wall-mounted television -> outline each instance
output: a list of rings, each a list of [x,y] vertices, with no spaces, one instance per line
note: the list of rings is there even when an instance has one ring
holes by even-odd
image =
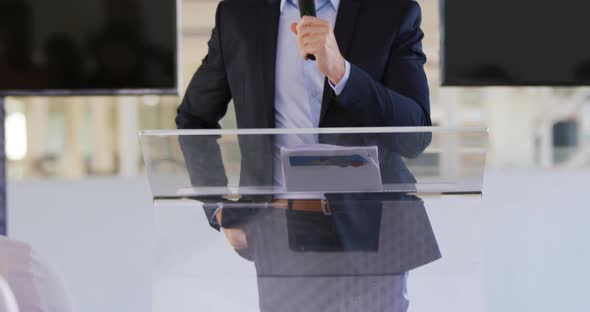
[[[582,0],[441,0],[442,28],[441,58],[442,62],[442,84],[449,86],[573,86],[590,85],[590,1]]]
[[[179,24],[177,0],[0,0],[0,96],[15,95],[103,95],[126,94],[177,94],[179,83]]]

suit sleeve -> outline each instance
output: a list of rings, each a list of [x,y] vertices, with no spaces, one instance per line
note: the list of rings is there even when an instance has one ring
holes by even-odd
[[[201,65],[191,80],[183,100],[177,111],[176,124],[179,129],[211,129],[220,128],[219,122],[226,114],[229,102],[232,98],[222,54],[220,17],[223,3],[222,1],[217,8],[216,19],[216,24],[208,44],[208,53]],[[196,187],[227,186],[227,180],[217,137],[209,136],[179,136],[179,142],[192,186]],[[219,230],[219,226],[213,218],[215,209],[206,206],[205,213],[212,227]],[[208,200],[199,199],[204,203]]]
[[[176,124],[179,129],[197,129],[220,128],[219,121],[223,118],[227,111],[228,105],[232,97],[231,92],[227,78],[225,66],[222,55],[221,36],[221,27],[220,18],[223,2],[220,2],[216,15],[216,24],[208,44],[208,53],[201,65],[193,77],[187,89],[186,93],[177,113]]]
[[[420,28],[421,18],[421,11],[419,5],[414,1],[410,1],[402,17],[402,21],[390,52],[389,61],[382,81],[377,81],[361,68],[351,63],[351,71],[349,79],[345,87],[337,98],[339,103],[351,111],[355,112],[365,126],[383,126],[408,127],[431,126],[429,96],[428,84],[423,67],[426,61],[426,57],[422,50],[422,40],[424,36]]]

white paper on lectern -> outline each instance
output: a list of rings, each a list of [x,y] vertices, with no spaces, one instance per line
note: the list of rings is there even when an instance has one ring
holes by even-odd
[[[316,144],[314,145],[302,145],[294,147],[282,147],[280,150],[285,190],[289,192],[374,192],[381,191],[383,187],[380,170],[377,146],[359,147],[354,147]],[[327,157],[334,156],[350,156],[352,155],[358,155],[364,158],[368,162],[360,167],[350,166],[325,165],[305,166],[291,166],[290,157],[297,156]]]

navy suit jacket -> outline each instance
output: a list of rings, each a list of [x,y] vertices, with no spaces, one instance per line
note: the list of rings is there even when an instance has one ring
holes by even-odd
[[[409,0],[341,0],[336,23],[335,34],[340,50],[351,65],[351,74],[346,86],[340,95],[336,96],[326,80],[321,112],[320,127],[431,126],[428,84],[423,68],[426,58],[422,50],[421,11],[417,2]],[[230,99],[234,101],[238,128],[274,128],[275,68],[280,10],[280,0],[225,0],[220,3],[216,15],[216,24],[209,42],[209,51],[188,87],[185,97],[178,111],[177,126],[184,129],[218,128],[220,119],[225,115]]]
[[[423,68],[426,58],[422,50],[421,11],[417,2],[409,0],[342,0],[337,15],[335,34],[340,50],[351,65],[350,77],[341,94],[336,97],[326,78],[319,127],[431,126],[428,84]],[[234,100],[238,128],[275,128],[275,69],[280,11],[280,0],[226,0],[219,3],[216,15],[216,24],[209,42],[209,51],[188,87],[176,119],[178,129],[220,128],[219,121],[226,113],[229,101]],[[419,155],[430,142],[430,135],[408,134],[379,138],[380,143],[375,136],[330,135],[318,138],[321,143],[344,145],[380,145],[383,183],[411,183],[415,180],[399,156],[412,157]],[[193,185],[225,185],[226,181],[220,158],[214,155],[219,148],[214,138],[182,138],[181,142]],[[239,137],[242,162],[241,185],[266,186],[272,185],[272,137]]]

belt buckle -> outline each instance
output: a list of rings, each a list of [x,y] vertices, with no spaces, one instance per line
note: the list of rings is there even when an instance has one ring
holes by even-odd
[[[322,211],[324,215],[328,216],[332,215],[332,212],[327,201],[328,200],[322,199],[321,201],[321,205]]]

